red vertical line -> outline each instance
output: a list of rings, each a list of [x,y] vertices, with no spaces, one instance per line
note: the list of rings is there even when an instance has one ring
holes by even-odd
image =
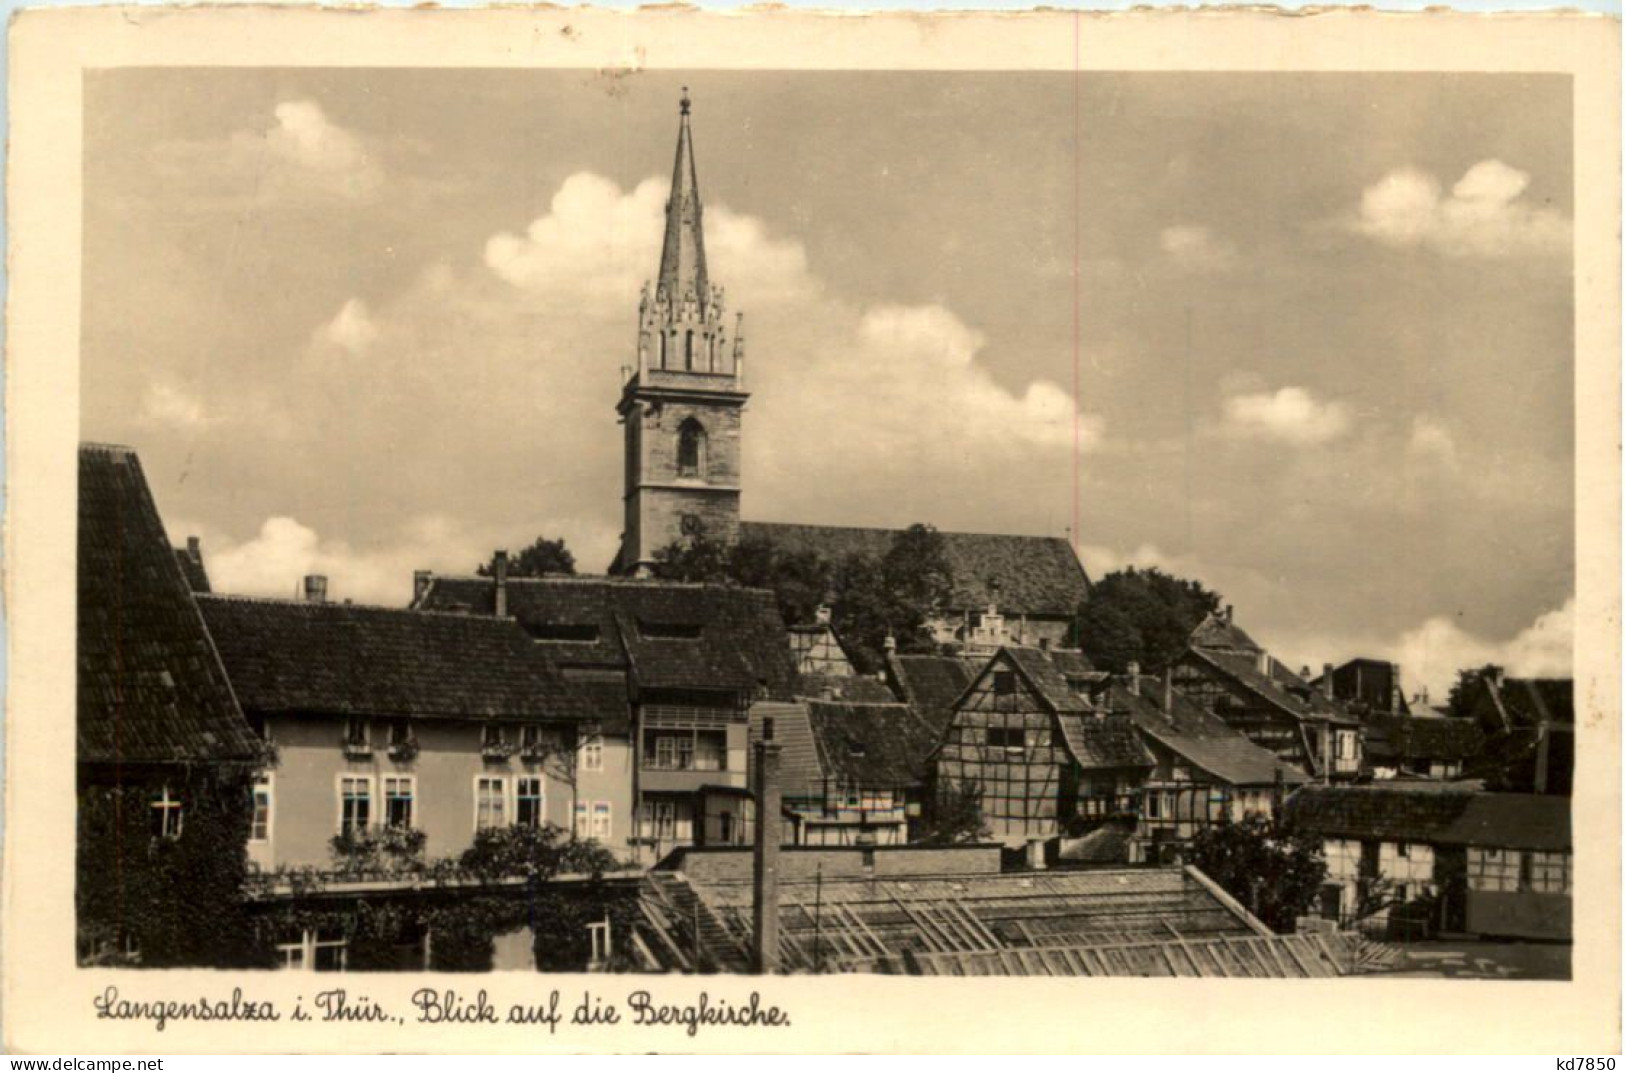
[[[1074,407],[1071,468],[1072,516],[1071,539],[1075,553],[1081,541],[1080,481],[1081,475],[1081,263],[1080,202],[1081,166],[1081,9],[1074,12],[1074,48],[1073,125],[1074,147],[1073,188],[1074,242],[1073,289],[1073,389]]]

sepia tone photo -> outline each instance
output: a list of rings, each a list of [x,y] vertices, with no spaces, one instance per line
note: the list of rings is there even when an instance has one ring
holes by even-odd
[[[107,65],[83,72],[74,529],[72,964],[108,982],[96,1016],[139,1021],[149,970],[223,969],[250,986],[307,973],[589,974],[587,980],[690,977],[1017,977],[1346,980],[1356,989],[1412,980],[1569,982],[1586,932],[1574,903],[1591,845],[1574,834],[1584,800],[1617,810],[1617,780],[1586,783],[1584,753],[1613,691],[1576,686],[1581,571],[1575,77],[1556,71],[740,69],[697,63],[655,68]],[[772,1026],[773,993],[734,989],[700,997],[700,1023]],[[414,993],[409,1012],[462,1018],[467,987]]]

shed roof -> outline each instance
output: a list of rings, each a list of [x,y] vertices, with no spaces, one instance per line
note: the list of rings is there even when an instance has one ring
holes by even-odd
[[[599,707],[610,699],[609,691],[577,688],[512,620],[356,605],[201,595],[200,605],[243,706],[255,712],[480,719],[515,718],[546,720],[613,719],[618,712]]]
[[[1069,618],[1088,597],[1090,581],[1071,546],[1064,538],[941,531],[946,555],[955,580],[951,604],[955,610],[970,610],[996,603],[1003,614]],[[902,530],[742,521],[741,537],[767,540],[788,551],[812,551],[832,563],[852,554],[882,558]]]
[[[262,745],[243,717],[167,535],[137,455],[128,447],[86,444],[79,449],[77,600],[77,756],[81,763],[255,762],[262,757]]]

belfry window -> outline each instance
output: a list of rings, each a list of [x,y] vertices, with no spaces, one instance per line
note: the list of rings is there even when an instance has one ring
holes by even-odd
[[[706,435],[704,428],[696,419],[689,418],[680,425],[678,437],[678,471],[680,477],[698,477],[703,475],[705,463]]]
[[[684,367],[685,371],[693,371],[694,366],[693,362],[694,354],[694,334],[691,329],[685,333],[684,360]]]

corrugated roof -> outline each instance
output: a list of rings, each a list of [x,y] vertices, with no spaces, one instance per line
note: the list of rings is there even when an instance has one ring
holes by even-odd
[[[257,712],[482,719],[505,718],[614,721],[618,712],[601,707],[610,691],[577,689],[512,620],[344,604],[205,596],[198,599],[242,705]]]
[[[1088,597],[1089,580],[1070,544],[1064,538],[950,532],[941,530],[947,560],[954,576],[953,610],[980,609],[994,602],[1006,616],[1071,617]],[[759,522],[741,522],[741,538],[767,540],[788,551],[812,551],[833,564],[851,553],[882,558],[902,530]]]
[[[1274,753],[1253,743],[1250,739],[1176,690],[1164,690],[1164,684],[1154,677],[1141,677],[1139,694],[1131,693],[1125,684],[1114,680],[1110,693],[1112,709],[1126,711],[1139,732],[1219,781],[1234,786],[1274,786],[1278,771],[1283,784],[1289,787],[1305,783],[1309,777],[1295,767],[1279,760]],[[1172,697],[1172,716],[1162,708],[1165,695]]]
[[[1322,835],[1452,845],[1474,845],[1512,849],[1557,851],[1572,848],[1570,799],[1554,795],[1488,793],[1439,787],[1315,786],[1306,786],[1289,796],[1285,813],[1293,824]]]
[[[562,665],[631,667],[639,688],[727,691],[754,694],[763,688],[772,699],[788,700],[796,693],[793,660],[772,592],[729,586],[609,578],[547,577],[507,580],[507,612]],[[491,616],[495,612],[494,581],[478,577],[434,577],[415,607]]]
[[[242,715],[165,531],[136,452],[126,447],[87,444],[80,447],[78,500],[77,753],[80,763],[254,762],[262,757],[262,745]]]

